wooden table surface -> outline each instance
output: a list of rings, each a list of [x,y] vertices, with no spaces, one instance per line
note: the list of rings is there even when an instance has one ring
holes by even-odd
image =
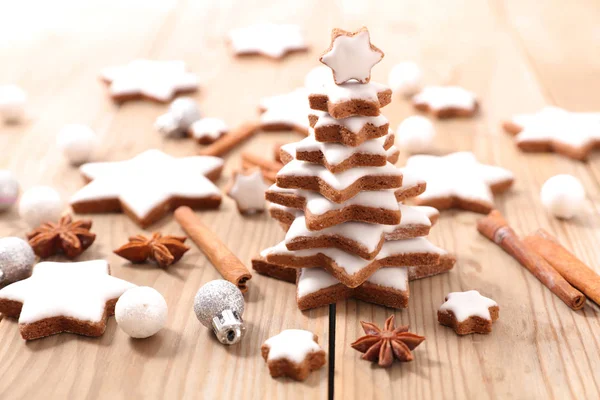
[[[374,81],[386,82],[390,67],[402,60],[415,60],[424,70],[426,84],[459,84],[479,94],[483,110],[475,119],[435,122],[438,135],[436,150],[440,153],[462,150],[474,151],[481,161],[510,168],[517,175],[514,190],[497,198],[497,206],[521,235],[543,227],[556,235],[562,243],[598,272],[600,255],[600,153],[585,164],[552,154],[522,154],[501,130],[500,121],[516,113],[533,112],[545,105],[556,105],[576,111],[600,110],[600,3],[594,0],[562,1],[361,1],[216,1],[169,1],[3,2],[0,6],[0,83],[17,83],[29,93],[29,120],[22,125],[0,126],[0,167],[14,171],[23,189],[39,184],[52,185],[67,199],[84,184],[76,168],[70,167],[55,148],[55,135],[65,123],[85,123],[103,136],[97,160],[123,160],[152,147],[179,156],[194,154],[200,147],[190,140],[163,140],[153,127],[154,120],[167,107],[146,102],[131,102],[119,107],[111,102],[97,76],[102,67],[126,63],[135,58],[184,59],[201,80],[202,88],[195,96],[204,115],[223,118],[231,127],[256,117],[259,98],[287,92],[301,85],[307,71],[318,63],[318,54],[328,46],[331,27],[354,29],[368,25],[374,43],[387,54],[373,72]],[[193,296],[202,284],[220,276],[195,246],[178,264],[165,271],[149,265],[131,266],[111,252],[140,229],[122,214],[92,216],[98,240],[80,259],[108,259],[114,275],[140,285],[152,286],[164,295],[170,308],[167,328],[147,340],[131,340],[110,318],[105,335],[97,339],[64,334],[24,343],[14,320],[0,321],[0,398],[286,398],[387,399],[600,398],[600,321],[594,304],[574,313],[509,256],[475,231],[476,213],[445,211],[430,237],[433,242],[457,254],[458,263],[451,273],[411,283],[410,308],[398,311],[351,300],[338,303],[335,313],[326,307],[302,313],[296,308],[295,286],[254,274],[246,300],[247,335],[238,346],[224,347],[197,320],[192,310]],[[302,383],[271,378],[259,352],[262,341],[288,327],[312,330],[330,355],[329,364]],[[229,28],[266,21],[300,23],[304,28],[312,51],[275,62],[260,58],[233,58],[224,40]],[[361,335],[359,320],[382,322],[390,314],[428,339],[415,352],[415,361],[383,370],[365,361],[348,345]],[[226,197],[220,210],[200,213],[203,219],[246,265],[257,252],[284,237],[277,223],[264,215],[248,219],[239,215],[233,202]],[[501,312],[492,334],[461,337],[437,323],[436,312],[448,292],[475,289],[499,302]],[[559,173],[572,173],[584,183],[588,196],[585,212],[567,223],[548,216],[542,209],[538,193],[545,179]],[[270,154],[274,142],[299,138],[291,133],[261,134],[242,148]],[[0,216],[0,236],[24,236],[28,229],[14,210]],[[406,100],[398,97],[384,111],[394,128],[414,111]],[[170,215],[149,229],[179,235],[180,229]],[[223,187],[232,169],[240,165],[239,149],[226,157],[227,169],[219,185]]]

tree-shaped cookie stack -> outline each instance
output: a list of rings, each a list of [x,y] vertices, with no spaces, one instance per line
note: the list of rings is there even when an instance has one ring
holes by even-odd
[[[284,241],[263,251],[254,269],[288,280],[296,273],[298,308],[307,309],[324,305],[349,297],[397,308],[407,307],[409,294],[408,280],[421,278],[449,270],[454,262],[452,257],[425,239],[438,210],[427,207],[413,207],[402,204],[403,200],[417,195],[425,191],[425,183],[414,176],[408,176],[395,166],[398,155],[388,121],[379,110],[391,102],[391,91],[383,85],[370,81],[370,69],[383,58],[383,53],[371,44],[366,27],[354,33],[334,29],[331,46],[320,60],[333,70],[333,79],[324,82],[319,90],[309,95],[311,128],[307,139],[281,147],[281,158],[285,165],[277,175],[276,183],[267,190],[266,197],[271,203],[271,214],[287,231]]]

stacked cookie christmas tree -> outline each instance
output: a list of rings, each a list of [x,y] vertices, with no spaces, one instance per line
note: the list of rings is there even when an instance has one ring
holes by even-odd
[[[320,60],[333,70],[333,79],[329,79],[315,92],[309,95],[311,128],[308,137],[299,142],[282,146],[281,158],[285,165],[277,175],[275,184],[266,191],[266,198],[271,202],[270,213],[288,232],[282,242],[263,251],[254,266],[258,271],[289,280],[296,278],[298,308],[307,309],[329,304],[348,297],[352,297],[394,308],[407,308],[409,294],[408,280],[434,275],[452,268],[454,261],[452,257],[425,239],[438,211],[429,207],[414,207],[401,204],[404,200],[422,193],[427,185],[416,177],[407,175],[394,165],[399,155],[388,121],[379,110],[391,102],[391,91],[383,85],[370,81],[370,69],[383,58],[383,53],[371,44],[367,29],[363,28],[356,33],[333,30],[331,46]]]

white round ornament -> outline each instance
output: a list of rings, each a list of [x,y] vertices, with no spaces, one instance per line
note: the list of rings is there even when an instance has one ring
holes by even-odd
[[[168,306],[163,296],[157,291],[150,287],[136,287],[126,291],[118,300],[115,307],[115,317],[119,326],[125,333],[134,338],[146,338],[155,334],[165,326],[168,312]]]
[[[10,208],[18,199],[19,187],[17,180],[11,172],[7,170],[0,170],[0,211],[4,211]]]
[[[430,120],[422,116],[416,115],[407,118],[400,124],[396,132],[396,144],[402,149],[410,153],[424,153],[432,149],[436,134],[435,129]]]
[[[59,219],[63,210],[63,203],[58,192],[52,188],[47,186],[35,186],[24,192],[21,197],[18,210],[20,216],[30,227],[35,228],[41,224],[50,221],[54,222]]]
[[[85,125],[79,124],[68,124],[61,129],[57,137],[57,145],[61,151],[71,164],[78,165],[90,161],[95,150],[98,144],[98,138],[96,134],[92,129]]]
[[[0,118],[1,118],[10,123],[15,123],[24,119],[25,113],[25,107],[27,99],[27,95],[23,89],[15,85],[8,85],[0,86]]]
[[[556,217],[564,219],[569,219],[575,216],[583,208],[586,196],[584,188],[580,181],[574,176],[566,174],[559,174],[548,179],[542,186],[540,194],[542,204],[549,213]]]
[[[404,96],[411,96],[417,93],[421,87],[422,74],[421,70],[417,64],[409,61],[405,61],[398,64],[393,67],[389,74],[388,83],[393,92],[402,94]]]

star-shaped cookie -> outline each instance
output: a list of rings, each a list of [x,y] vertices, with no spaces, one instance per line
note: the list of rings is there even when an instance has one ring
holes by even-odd
[[[438,311],[438,321],[443,325],[448,326],[453,328],[457,334],[464,335],[474,333],[489,333],[492,329],[492,323],[496,321],[499,317],[499,307],[495,301],[482,295],[476,290],[471,290],[464,292],[457,292],[449,293],[444,302]]]
[[[368,28],[364,27],[356,32],[351,33],[340,29],[333,29],[330,48],[321,56],[320,61],[332,69],[334,80],[336,84],[341,84],[353,79],[361,83],[369,83],[372,67],[383,59],[384,53],[379,49],[371,44]]]
[[[406,173],[416,174],[428,183],[426,191],[415,198],[415,203],[419,205],[427,205],[439,209],[460,208],[481,213],[487,213],[494,208],[493,195],[507,190],[511,187],[514,180],[512,172],[503,168],[479,163],[472,152],[457,152],[444,156],[416,155],[409,158],[404,169]]]
[[[229,129],[225,122],[222,119],[206,117],[208,118],[202,118],[192,124],[189,129],[188,134],[196,140],[200,144],[211,144],[227,133]]]
[[[515,142],[520,149],[527,152],[545,152],[552,151],[577,160],[586,160],[590,152],[596,148],[600,147],[600,113],[571,112],[557,107],[546,107],[537,113],[516,115],[510,121],[504,122],[503,127],[508,133],[515,135]]]
[[[11,284],[0,290],[0,311],[4,316],[18,318],[21,335],[26,341],[64,332],[68,332],[88,336],[99,336],[104,333],[108,316],[113,315],[116,302],[123,293],[136,285],[111,276],[108,263],[104,259],[72,263],[43,262],[36,265],[30,278]]]
[[[471,117],[477,112],[479,105],[475,94],[459,86],[430,86],[425,88],[414,96],[412,100],[414,107],[420,111],[429,112],[439,119],[458,117]]]
[[[306,51],[308,47],[305,41],[300,27],[292,24],[277,24],[268,23],[264,24],[258,24],[232,30],[229,34],[229,41],[236,55],[254,55],[259,54],[274,59],[281,59],[290,52]]]
[[[161,61],[138,59],[125,65],[105,68],[101,73],[101,79],[109,84],[109,92],[112,99],[118,102],[123,102],[129,100],[143,98],[163,103],[169,102],[176,94],[180,93],[196,91],[198,87],[198,80],[195,74],[187,72],[184,61]]]
[[[241,214],[253,214],[263,212],[265,208],[265,192],[269,186],[264,180],[263,175],[259,168],[246,174],[239,172],[233,173],[233,181],[230,188],[227,192],[228,196],[235,200],[238,209]]]
[[[310,331],[295,329],[288,329],[266,340],[261,347],[261,354],[268,365],[271,376],[274,377],[286,376],[299,381],[305,380],[311,371],[321,368],[326,363],[326,353],[321,348],[318,343],[318,337]]]
[[[83,164],[80,168],[80,172],[89,183],[72,196],[70,203],[75,213],[97,213],[122,211],[142,227],[147,227],[178,206],[186,205],[196,209],[218,208],[221,201],[221,192],[211,181],[220,178],[223,161],[220,157],[198,156],[176,158],[155,149],[148,150],[129,160],[116,162],[99,162]]]
[[[309,91],[304,88],[298,88],[289,93],[262,98],[259,105],[261,129],[267,131],[290,130],[296,131],[307,136],[309,128],[309,122],[308,115],[310,111],[308,99]]]

